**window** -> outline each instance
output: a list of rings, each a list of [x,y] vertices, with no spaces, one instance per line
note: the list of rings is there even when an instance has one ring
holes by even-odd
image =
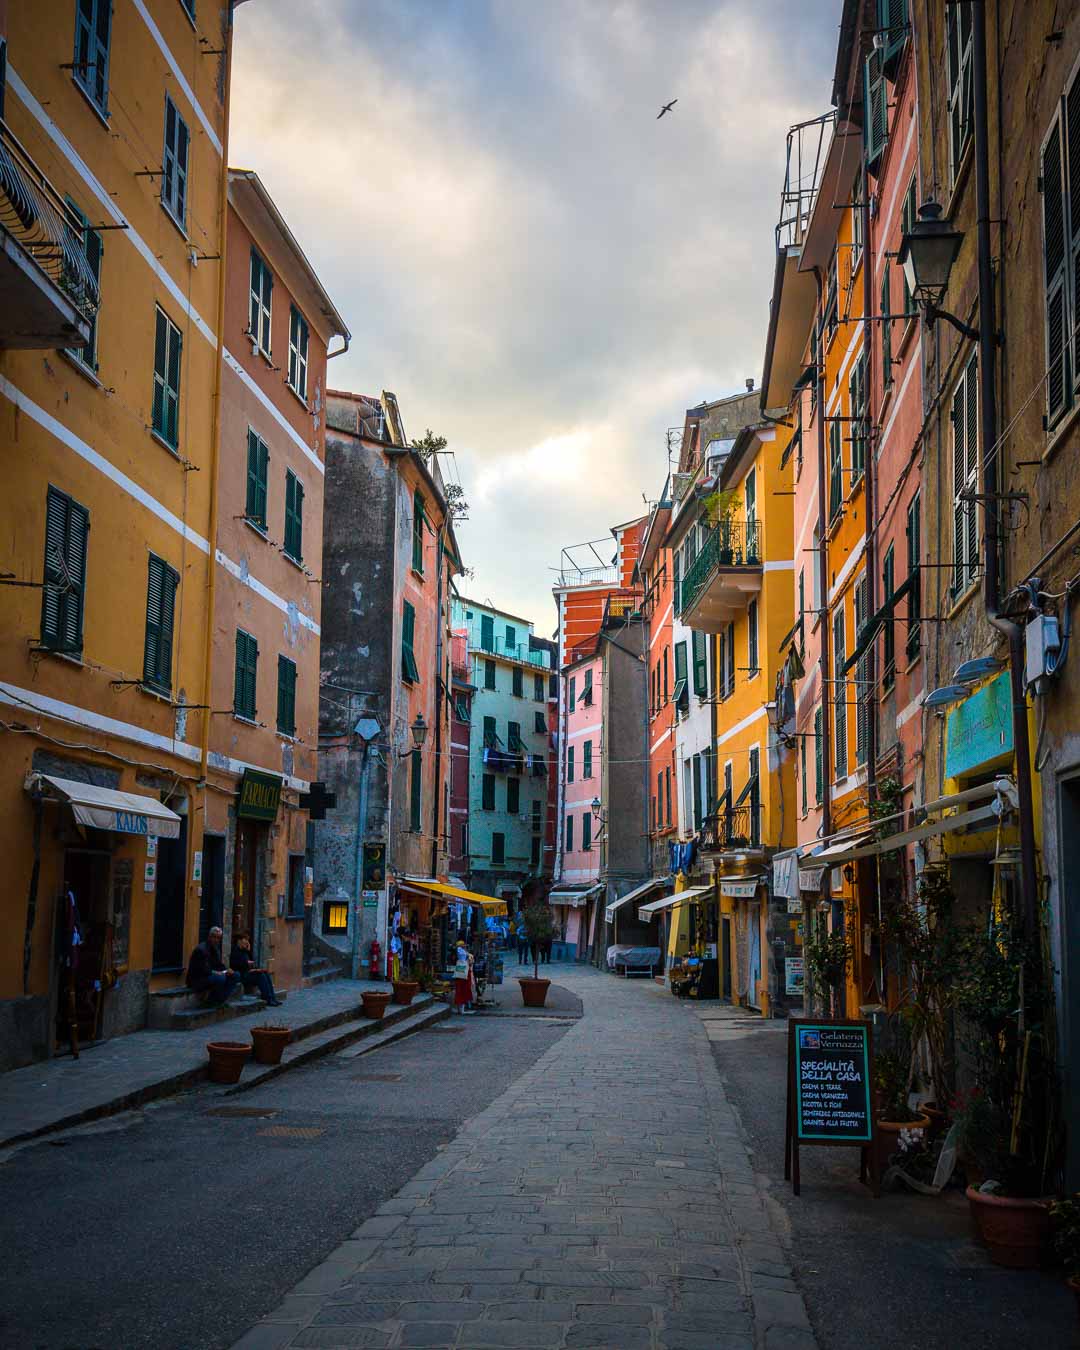
[[[689,699],[687,689],[687,645],[684,640],[675,644],[674,677],[675,682],[672,696],[676,707],[676,714],[686,714],[689,710]]]
[[[148,686],[161,692],[170,693],[172,684],[172,654],[176,591],[180,575],[162,559],[151,553],[148,562],[148,585],[146,623],[144,646],[144,671],[143,682]]]
[[[573,852],[574,848],[574,844],[573,815],[567,815],[565,819],[565,853]]]
[[[760,764],[760,750],[756,747],[749,749],[749,797],[750,819],[750,842],[752,846],[760,846],[761,840]]]
[[[152,409],[152,430],[174,451],[178,445],[178,409],[179,405],[182,340],[180,329],[174,325],[162,309],[156,308],[154,383]]]
[[[806,817],[808,810],[807,756],[807,737],[804,733],[800,738],[800,778],[801,800],[801,816]]]
[[[667,827],[671,827],[673,822],[672,809],[672,772],[670,766],[665,768],[665,818]]]
[[[47,494],[41,625],[41,645],[51,650],[79,655],[82,650],[87,542],[89,527],[89,510],[50,484]]]
[[[265,532],[267,525],[267,486],[269,454],[267,444],[249,427],[248,432],[248,446],[245,514],[248,521]]]
[[[846,662],[846,640],[844,607],[842,601],[833,618],[833,640],[834,644],[833,661],[834,695],[834,777],[839,780],[847,775],[848,752],[847,747],[847,682],[844,673]]]
[[[523,747],[520,723],[513,721],[508,721],[508,749],[510,753],[515,754],[522,753]]]
[[[569,682],[569,712],[574,712],[576,708],[576,676],[571,676]]]
[[[849,409],[851,432],[851,463],[852,487],[862,478],[865,468],[865,459],[867,434],[866,413],[867,409],[866,396],[866,370],[865,355],[860,355],[854,364],[849,381]]]
[[[288,859],[287,888],[287,902],[286,917],[292,919],[304,919],[305,859],[304,854],[289,854]]]
[[[759,658],[759,637],[758,604],[756,600],[749,602],[747,616],[748,630],[748,664],[751,678],[758,673],[760,669]]]
[[[861,163],[857,170],[852,189],[852,240],[850,273],[854,273],[862,257],[864,244],[862,206],[865,199],[866,186],[864,169]]]
[[[418,493],[414,493],[413,512],[412,545],[412,567],[414,571],[422,575],[424,570],[424,544],[425,518],[425,505],[423,497]]]
[[[663,820],[663,771],[658,771],[656,777],[656,794],[653,800],[653,816],[652,825],[654,829],[662,826]]]
[[[161,203],[177,225],[183,230],[186,225],[186,212],[189,146],[190,139],[187,125],[167,93],[165,97],[164,134],[161,181]]]
[[[517,647],[516,636],[516,630],[514,626],[508,624],[505,628],[505,636],[506,648],[509,653],[514,653]]]
[[[516,815],[520,813],[520,779],[516,777],[508,777],[506,784],[506,808],[509,815]]]
[[[834,250],[828,267],[824,319],[824,323],[827,339],[832,337],[837,325],[838,317],[838,255]]]
[[[891,260],[886,258],[883,266],[881,288],[881,322],[882,374],[883,388],[888,389],[893,383],[891,329]]]
[[[323,904],[323,921],[322,928],[323,934],[346,933],[348,929],[348,901],[331,901]]]
[[[584,851],[590,850],[592,845],[592,817],[590,811],[584,811],[581,818],[582,824],[582,835],[581,846]]]
[[[574,782],[575,762],[575,747],[571,744],[567,746],[567,754],[566,759],[567,775],[566,780],[568,784]]]
[[[919,655],[921,608],[921,509],[920,494],[916,492],[908,509],[906,533],[907,539],[907,561],[909,581],[909,600],[906,651],[909,659],[914,659]]]
[[[237,628],[235,643],[234,690],[234,715],[254,721],[256,717],[257,705],[257,680],[258,646],[255,637]]]
[[[295,698],[297,671],[296,663],[279,653],[278,662],[277,712],[277,728],[279,733],[291,737],[295,735]]]
[[[893,545],[889,545],[883,560],[882,579],[883,586],[882,597],[885,610],[885,621],[883,625],[883,656],[882,683],[884,688],[891,688],[895,679],[895,632],[893,608],[893,597],[895,589],[895,554]]]
[[[69,197],[66,203],[73,217],[79,222],[80,228],[76,231],[68,227],[69,238],[74,249],[83,256],[100,296],[100,277],[103,248],[101,236],[90,228],[88,219]],[[98,369],[97,340],[98,313],[95,309],[89,317],[89,340],[79,347],[67,349],[68,354],[93,373]],[[2,44],[0,42],[0,116],[3,116],[3,91]],[[82,289],[77,278],[71,268],[73,282]],[[69,270],[65,263],[65,274]]]
[[[972,36],[973,23],[970,4],[961,4],[946,7],[946,39],[948,62],[948,96],[950,175],[950,184],[955,182],[968,142],[972,136],[974,110],[972,68],[973,45]]]
[[[1047,428],[1053,428],[1065,412],[1074,405],[1080,383],[1078,368],[1080,340],[1080,134],[1080,75],[1076,76],[1066,93],[1043,144],[1040,176],[1043,210],[1047,377]]]
[[[815,801],[819,806],[823,800],[824,788],[824,755],[823,732],[823,709],[820,707],[815,710],[814,727],[815,753]]]
[[[901,210],[901,227],[902,233],[910,233],[917,220],[917,213],[916,196],[917,192],[916,177],[913,173]],[[905,325],[913,310],[913,299],[908,284],[906,273],[901,268],[903,279],[903,314]]]
[[[734,693],[736,672],[735,661],[735,626],[733,621],[727,625],[726,634],[725,657],[726,664],[722,674],[722,686],[721,697],[729,697]]]
[[[293,304],[290,308],[290,327],[288,373],[288,384],[299,397],[307,403],[307,376],[309,341],[309,326],[297,307]]]
[[[414,652],[415,622],[415,611],[412,605],[407,601],[403,601],[402,631],[401,646],[401,678],[408,683],[414,683],[420,678]]]
[[[539,711],[534,714],[534,734],[546,734],[547,728],[545,714]]]
[[[841,438],[841,423],[834,417],[829,423],[829,524],[839,515],[843,500],[843,472]]]
[[[77,84],[103,115],[108,116],[108,86],[112,0],[77,0],[76,8],[73,76]]]
[[[978,463],[979,457],[977,355],[972,354],[958,382],[952,399],[951,414],[953,449],[953,501],[954,523],[953,548],[953,594],[960,595],[975,581],[979,569],[977,503],[972,500],[963,500],[962,494],[978,492]]]
[[[196,0],[180,0],[183,7],[191,19],[194,21],[195,17]]]
[[[273,277],[268,265],[253,247],[250,256],[249,336],[258,351],[269,357],[271,350],[271,324]]]
[[[495,776],[492,774],[482,774],[482,809],[486,811],[494,811],[495,807]]]
[[[512,693],[514,697],[524,698],[523,671],[518,667],[512,668]]]
[[[457,695],[454,699],[454,711],[456,719],[462,723],[468,723],[470,720],[470,708],[468,700],[465,696]]]
[[[484,686],[486,690],[496,690],[496,664],[493,660],[485,659],[484,664]]]
[[[483,744],[485,748],[495,748],[498,743],[496,727],[496,720],[494,716],[485,716],[483,719]]]
[[[540,833],[542,828],[542,804],[540,800],[534,800],[531,805],[531,827],[534,834]]]
[[[542,841],[539,836],[533,836],[531,840],[530,859],[530,869],[538,869],[541,864],[541,853]]]
[[[874,175],[878,172],[888,137],[888,93],[881,51],[876,48],[864,60],[863,75],[865,163],[867,171]]]
[[[869,721],[871,702],[874,692],[869,686],[870,665],[868,652],[864,652],[859,658],[856,665],[855,693],[856,705],[856,763],[862,765],[866,763],[869,755]],[[855,636],[856,647],[861,643],[863,632],[868,616],[868,582],[864,575],[856,584],[854,590]]]
[[[662,686],[662,695],[663,703],[666,704],[669,698],[669,651],[665,645],[662,656],[662,669],[663,673]]]
[[[495,648],[494,639],[494,619],[488,615],[481,615],[481,636],[480,645],[482,650],[488,652],[494,652]]]
[[[673,579],[673,605],[675,613],[682,613],[681,585],[681,550],[675,549],[672,553]]]
[[[699,753],[692,757],[692,785],[693,819],[694,832],[700,833],[703,822],[702,757]]]
[[[413,749],[410,755],[410,830],[415,833],[420,832],[422,821],[422,792],[423,780],[422,753],[421,749]]]
[[[533,694],[534,701],[541,702],[545,702],[545,690],[544,677],[541,675],[534,675]]]
[[[284,549],[287,557],[299,564],[302,560],[303,509],[304,493],[303,483],[289,469],[286,473]]]
[[[591,738],[583,742],[582,752],[582,775],[583,779],[588,779],[592,777],[592,754],[593,744]]]
[[[708,665],[707,642],[705,633],[693,629],[691,634],[692,670],[693,686],[694,692],[700,697],[705,699],[708,695]]]
[[[801,655],[804,651],[805,637],[805,616],[806,610],[805,587],[805,569],[800,569],[798,580],[798,610],[796,618],[800,641],[799,647]]]
[[[812,568],[814,621],[817,622],[823,608],[824,587],[823,583],[824,567],[824,558],[821,537],[816,524],[812,536]]]
[[[590,668],[584,672],[583,680],[582,703],[585,706],[591,706],[593,699],[593,670]]]

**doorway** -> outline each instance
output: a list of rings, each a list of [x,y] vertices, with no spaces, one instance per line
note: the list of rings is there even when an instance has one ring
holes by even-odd
[[[731,937],[731,917],[724,915],[721,919],[722,940],[719,953],[721,962],[722,980],[722,998],[730,1004],[732,992],[731,954],[732,950]]]
[[[199,941],[205,941],[211,927],[223,927],[224,911],[225,864],[225,836],[204,834],[203,844],[202,891],[200,906]]]
[[[756,902],[747,904],[747,1001],[749,1006],[759,1011],[760,1005],[759,984],[761,977],[760,907]]]
[[[231,940],[233,944],[242,933],[250,935],[256,960],[260,959],[260,942],[261,934],[258,922],[259,849],[265,826],[259,822],[241,818],[237,824],[237,838]]]
[[[154,973],[180,971],[184,969],[184,927],[186,900],[187,817],[181,815],[179,835],[174,839],[159,838],[157,846],[157,876],[152,967]]]
[[[1062,1062],[1065,1066],[1065,1110],[1070,1137],[1075,1140],[1080,1130],[1080,883],[1076,880],[1080,875],[1080,775],[1058,781],[1058,833],[1060,858],[1058,910],[1062,917],[1062,989],[1064,1040]],[[1080,1150],[1073,1146],[1068,1155],[1068,1187],[1074,1190],[1080,1183]]]
[[[56,924],[57,989],[55,1034],[57,1046],[67,1043],[74,1049],[100,1037],[104,1015],[104,999],[107,988],[111,987],[112,927],[109,921],[109,891],[111,852],[107,849],[73,848],[65,850],[63,891],[58,901]]]

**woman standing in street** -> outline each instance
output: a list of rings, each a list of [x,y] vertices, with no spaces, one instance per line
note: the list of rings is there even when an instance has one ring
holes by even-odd
[[[457,944],[454,977],[454,1006],[456,1011],[463,1015],[472,1013],[471,1005],[473,998],[472,958],[467,949],[463,938],[459,937]]]

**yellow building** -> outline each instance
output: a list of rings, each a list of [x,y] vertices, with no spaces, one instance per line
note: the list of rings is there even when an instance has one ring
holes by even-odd
[[[145,1025],[152,974],[175,984],[198,924],[208,712],[208,571],[223,288],[225,165],[230,31],[226,0],[110,5],[109,0],[11,5],[7,22],[1,155],[0,444],[5,466],[0,559],[0,848],[7,863],[0,962],[0,1068],[45,1055],[72,1035],[97,1038]]]

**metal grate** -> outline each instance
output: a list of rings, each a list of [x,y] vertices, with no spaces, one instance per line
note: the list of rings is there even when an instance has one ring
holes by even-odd
[[[277,1109],[258,1107],[226,1107],[213,1108],[204,1113],[208,1116],[231,1119],[254,1118],[271,1118],[279,1113]]]
[[[352,1075],[352,1081],[387,1083],[401,1081],[402,1075],[390,1073],[386,1074],[368,1074],[362,1073],[360,1074]]]
[[[325,1127],[314,1127],[275,1125],[264,1128],[258,1132],[260,1136],[267,1137],[313,1139],[325,1133]]]

